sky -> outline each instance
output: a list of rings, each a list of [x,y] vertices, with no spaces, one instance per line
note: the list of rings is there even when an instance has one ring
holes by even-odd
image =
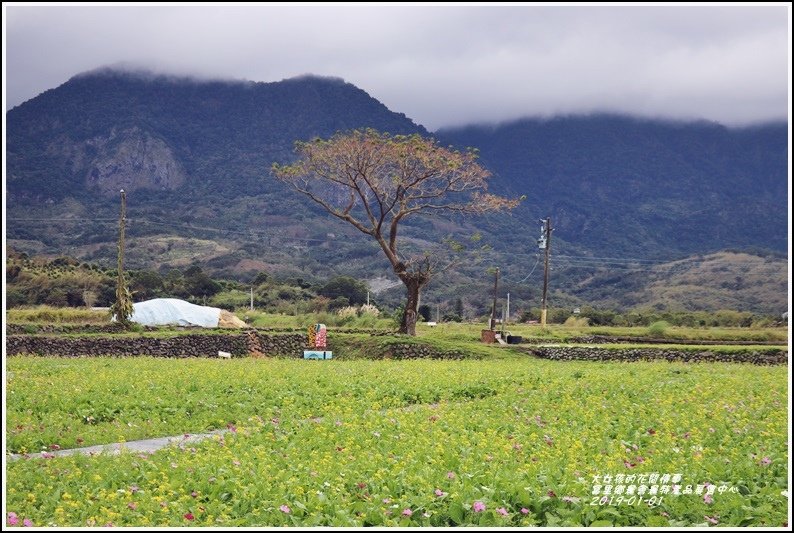
[[[121,63],[161,72],[205,78],[238,79],[271,82],[307,73],[340,77],[431,130],[471,123],[493,123],[529,116],[605,112],[682,120],[710,120],[733,126],[788,119],[790,95],[791,10],[789,4],[700,6],[694,5],[577,6],[507,5],[502,6],[318,5],[182,5],[29,6],[4,3],[4,103],[6,111],[84,71]]]

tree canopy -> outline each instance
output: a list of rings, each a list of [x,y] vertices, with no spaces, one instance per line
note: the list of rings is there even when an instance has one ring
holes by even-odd
[[[375,239],[399,278],[407,286],[408,296],[400,331],[414,335],[420,289],[431,280],[433,265],[427,255],[408,257],[400,253],[398,236],[399,226],[406,218],[421,213],[431,215],[450,213],[480,214],[515,207],[517,201],[486,193],[489,172],[476,162],[477,154],[472,150],[461,151],[439,146],[436,141],[416,134],[393,136],[370,129],[335,134],[330,139],[296,143],[297,161],[290,165],[273,164],[272,171],[276,178],[288,184],[335,216]]]

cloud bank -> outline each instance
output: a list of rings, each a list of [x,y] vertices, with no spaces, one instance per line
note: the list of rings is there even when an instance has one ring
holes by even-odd
[[[402,112],[430,129],[476,122],[494,122],[521,117],[605,111],[675,119],[706,119],[733,126],[788,118],[790,47],[790,6],[646,6],[624,7],[578,6],[296,6],[4,6],[6,27],[5,66],[6,110],[84,71],[123,61],[170,73],[204,77],[274,81],[307,73],[341,77],[363,89],[395,111]]]

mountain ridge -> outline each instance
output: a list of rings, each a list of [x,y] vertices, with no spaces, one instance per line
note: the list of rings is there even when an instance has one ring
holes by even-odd
[[[128,191],[129,241],[140,247],[129,252],[137,267],[168,268],[200,261],[219,273],[245,277],[253,265],[269,265],[287,275],[315,278],[346,273],[370,279],[392,275],[376,246],[268,176],[271,163],[291,160],[294,141],[329,136],[339,130],[370,127],[395,134],[430,134],[425,128],[342,79],[307,75],[276,82],[205,80],[155,74],[142,76],[108,70],[78,75],[7,112],[7,239],[21,250],[35,253],[80,250],[80,259],[113,263],[120,187]],[[530,117],[493,125],[443,129],[432,134],[442,145],[478,147],[482,164],[492,171],[491,193],[528,197],[515,212],[468,219],[453,217],[408,220],[403,233],[412,243],[439,242],[449,235],[460,242],[480,231],[493,249],[488,261],[518,273],[536,250],[537,218],[551,216],[555,229],[552,253],[579,256],[605,256],[663,260],[729,248],[787,250],[787,131],[784,123],[733,128],[714,123],[666,121],[620,115],[589,114],[538,119]],[[472,297],[488,290],[468,281],[486,267],[471,263],[430,290],[442,295],[468,290]],[[575,302],[575,286],[594,272],[560,263],[554,276]],[[601,289],[579,292],[603,302],[630,302],[631,298],[606,297]],[[62,221],[23,221],[37,217]],[[203,244],[181,246],[182,240]]]

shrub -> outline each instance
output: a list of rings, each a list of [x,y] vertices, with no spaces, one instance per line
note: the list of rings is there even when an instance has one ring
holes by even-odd
[[[651,324],[648,328],[648,333],[655,336],[664,336],[667,330],[670,326],[669,322],[663,321],[656,321]]]
[[[380,316],[380,310],[373,305],[364,304],[360,307],[359,312],[359,316],[370,315],[376,317]]]
[[[581,317],[569,316],[565,321],[563,325],[567,327],[585,327],[589,326],[589,318],[585,317]]]
[[[350,306],[340,308],[336,312],[337,316],[342,319],[349,318],[353,318],[358,316],[358,307]]]

